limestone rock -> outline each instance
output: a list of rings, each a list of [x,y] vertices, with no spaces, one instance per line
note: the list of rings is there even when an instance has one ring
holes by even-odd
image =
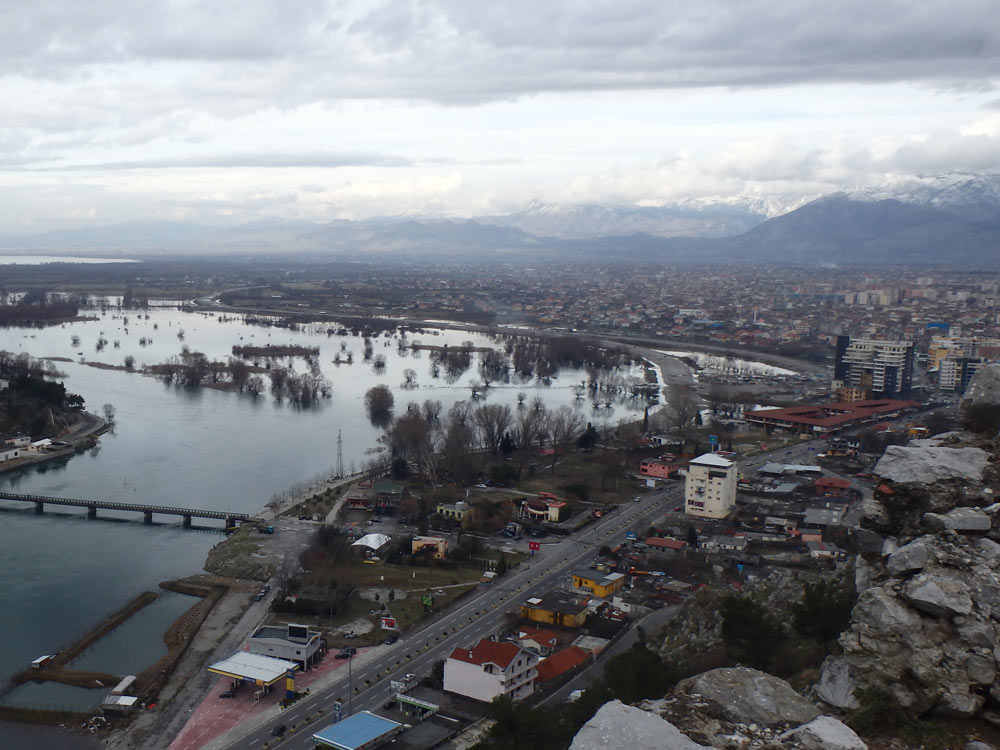
[[[820,715],[820,711],[811,703],[801,696],[784,680],[747,667],[715,669],[685,680],[678,684],[677,691],[701,697],[726,719],[734,722],[753,723],[769,726],[780,724],[802,724]]]
[[[823,715],[780,736],[784,742],[797,742],[804,748],[808,750],[867,750],[867,746],[853,730],[842,722],[830,716]]]
[[[570,750],[618,750],[624,747],[637,750],[703,750],[706,746],[698,744],[679,731],[674,725],[654,714],[614,700],[603,705],[574,737]]]
[[[855,684],[851,678],[847,661],[841,658],[832,656],[826,658],[823,664],[819,683],[815,685],[813,689],[817,696],[829,705],[842,709],[857,709],[860,705],[854,694]]]
[[[886,569],[893,575],[897,575],[915,570],[922,569],[931,559],[929,540],[925,537],[921,537],[899,548],[890,555],[886,564]]]
[[[991,521],[990,516],[976,509],[962,507],[964,508],[954,508],[945,514],[933,513],[924,513],[923,522],[926,527],[934,531],[952,530],[962,532],[985,532],[991,530]]]
[[[916,608],[937,617],[950,617],[969,614],[972,610],[972,601],[967,586],[961,581],[953,577],[940,573],[924,573],[914,577],[904,586],[904,597]]]
[[[882,457],[875,466],[874,473],[884,478],[897,482],[917,482],[928,484],[947,479],[961,479],[973,481],[980,481],[989,459],[989,454],[979,448],[973,447],[955,448],[923,446],[889,446]]]
[[[972,378],[960,402],[960,411],[964,417],[971,408],[987,406],[1000,406],[1000,365],[990,364],[979,369]]]

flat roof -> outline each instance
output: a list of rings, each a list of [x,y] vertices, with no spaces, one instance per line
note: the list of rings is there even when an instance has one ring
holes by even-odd
[[[270,685],[284,677],[288,671],[298,669],[298,665],[294,662],[253,653],[241,651],[228,658],[209,666],[208,671],[236,679],[247,680],[266,685]]]
[[[393,733],[403,726],[399,723],[367,711],[363,711],[357,714],[348,717],[313,734],[312,738],[316,743],[341,750],[355,750]]]
[[[717,455],[714,453],[706,453],[690,461],[689,463],[698,465],[713,466],[721,468],[728,468],[733,465],[732,461]]]
[[[873,417],[878,415],[892,413],[906,408],[918,406],[917,402],[902,400],[883,399],[877,400],[810,405],[776,409],[758,409],[744,413],[744,417],[749,420],[757,419],[786,421],[792,424],[830,428],[846,425],[854,421]]]

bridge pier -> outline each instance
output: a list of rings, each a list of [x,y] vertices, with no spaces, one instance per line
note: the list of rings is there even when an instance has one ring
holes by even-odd
[[[89,505],[88,508],[88,519],[97,519],[97,505]]]
[[[225,525],[226,529],[235,528],[235,522],[234,518],[230,516],[226,516],[225,521]]]
[[[184,514],[183,517],[183,523],[182,521],[183,528],[190,528],[192,523],[192,516],[189,514]]]
[[[44,504],[45,503],[36,501],[35,504],[35,513],[40,514],[44,513]]]
[[[153,519],[153,515],[152,511],[144,511],[144,524],[152,524]]]

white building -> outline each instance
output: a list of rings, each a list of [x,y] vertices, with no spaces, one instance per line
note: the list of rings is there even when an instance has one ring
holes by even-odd
[[[497,642],[489,640],[482,640],[471,649],[457,648],[451,654],[444,664],[444,690],[489,703],[497,696],[506,695],[516,702],[533,694],[537,670],[538,656],[511,642]]]
[[[714,453],[708,453],[690,461],[685,483],[685,512],[690,515],[717,519],[726,517],[735,505],[738,474],[737,467],[733,462]]]

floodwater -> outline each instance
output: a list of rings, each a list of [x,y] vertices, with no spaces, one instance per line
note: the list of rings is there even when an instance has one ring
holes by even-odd
[[[328,324],[297,331],[247,325],[241,319],[155,308],[147,314],[95,313],[100,318],[50,328],[0,330],[0,350],[72,360],[54,362],[68,390],[83,395],[89,411],[102,415],[104,403],[113,405],[116,415],[115,431],[101,437],[96,448],[65,460],[0,475],[0,489],[13,492],[248,512],[258,512],[272,496],[310,478],[337,471],[339,432],[344,470],[360,469],[382,432],[367,417],[363,402],[366,389],[381,383],[393,390],[397,414],[411,401],[439,400],[446,411],[454,402],[471,399],[470,382],[481,379],[475,366],[451,381],[432,375],[430,352],[400,348],[394,338],[374,338],[373,353],[385,355],[386,367],[379,372],[363,360],[362,338],[327,334]],[[158,516],[150,527],[136,514],[100,512],[98,520],[88,520],[81,509],[62,508],[35,515],[33,507],[0,500],[0,600],[7,603],[0,618],[0,675],[10,675],[38,656],[64,648],[141,590],[157,590],[157,582],[199,572],[209,549],[223,538],[219,530],[183,530],[177,517]],[[224,361],[236,345],[318,345],[321,372],[332,384],[332,397],[308,409],[277,401],[267,392],[257,397],[205,388],[190,390],[132,372],[93,368],[79,360],[119,365],[132,355],[137,368],[179,355],[183,346]],[[157,638],[139,638],[139,632],[162,634],[187,598],[170,594],[138,616],[140,625],[123,627],[79,658],[81,667],[114,673],[138,671],[156,658]],[[644,402],[621,400],[607,409],[576,398],[571,387],[587,378],[583,371],[564,370],[545,383],[534,381],[493,384],[484,401],[516,405],[521,392],[528,401],[539,395],[549,409],[570,404],[597,426],[641,418]],[[103,693],[43,683],[19,688],[3,697],[4,702],[55,708],[95,706]],[[455,347],[465,341],[496,346],[487,336],[460,331],[409,334],[408,341]],[[407,368],[416,371],[416,388],[401,388]],[[304,360],[283,358],[281,364],[305,372]],[[333,365],[334,356],[353,352],[353,364]],[[120,651],[134,648],[137,658],[123,663]],[[639,368],[620,376],[642,376]]]

